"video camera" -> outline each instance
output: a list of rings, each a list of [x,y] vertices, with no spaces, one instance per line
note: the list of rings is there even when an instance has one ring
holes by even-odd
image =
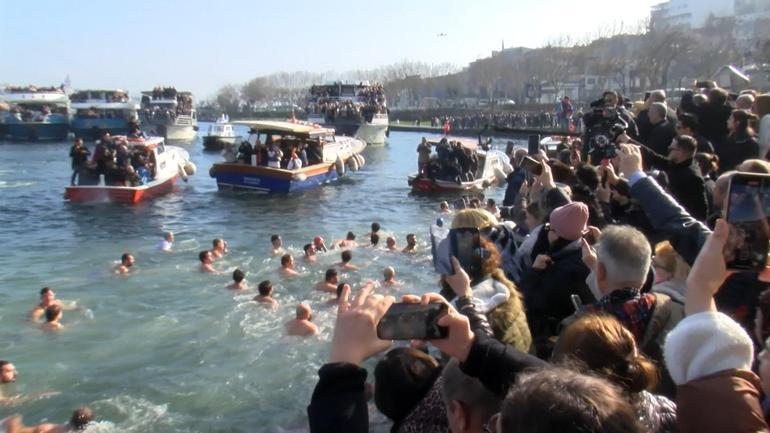
[[[592,161],[595,163],[605,159],[611,159],[615,157],[617,152],[616,138],[627,131],[628,124],[618,113],[617,107],[604,106],[604,100],[600,99],[590,104],[593,110],[586,114],[584,119],[585,129],[585,144],[586,154],[590,156]]]

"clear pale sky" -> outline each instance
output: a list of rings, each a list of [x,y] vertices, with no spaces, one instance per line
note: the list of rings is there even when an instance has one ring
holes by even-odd
[[[199,99],[209,97],[225,83],[241,84],[253,77],[279,71],[341,71],[369,69],[405,60],[433,63],[449,62],[460,66],[498,50],[503,39],[507,47],[518,46],[539,47],[566,34],[578,39],[610,27],[635,25],[649,14],[649,7],[661,0],[394,0],[377,2],[328,0],[262,1],[247,0],[187,1],[141,0],[120,1],[0,0],[0,83],[17,84],[59,85],[68,74],[74,88],[121,87],[135,93],[162,83],[194,91]]]

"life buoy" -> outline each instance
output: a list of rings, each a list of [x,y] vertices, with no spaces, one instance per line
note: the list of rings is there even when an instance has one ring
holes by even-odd
[[[351,171],[356,172],[359,170],[359,164],[354,154],[349,159],[348,157],[347,163],[348,167]]]
[[[184,169],[185,173],[189,176],[191,176],[195,175],[197,171],[197,167],[196,166],[193,162],[188,160],[184,165]]]
[[[338,175],[340,176],[344,176],[345,172],[345,166],[343,162],[341,157],[338,155],[336,160],[335,163],[336,170]]]

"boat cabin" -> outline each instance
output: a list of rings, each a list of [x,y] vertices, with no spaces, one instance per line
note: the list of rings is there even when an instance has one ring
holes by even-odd
[[[240,121],[232,123],[250,127],[249,139],[241,144],[236,155],[229,155],[229,162],[240,161],[245,164],[292,170],[307,166],[328,162],[324,156],[324,149],[335,141],[334,130],[325,128],[312,124],[275,121]]]
[[[208,136],[227,137],[234,137],[235,135],[232,124],[227,123],[214,123],[209,126],[208,131]]]

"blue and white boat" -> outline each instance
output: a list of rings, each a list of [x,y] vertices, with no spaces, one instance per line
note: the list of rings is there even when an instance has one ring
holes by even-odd
[[[3,121],[6,132],[11,140],[20,141],[66,141],[69,128],[69,100],[63,89],[56,87],[43,87],[27,86],[25,87],[6,87],[0,92],[0,96],[9,106],[9,110],[3,113]]]
[[[237,154],[225,152],[225,161],[212,165],[209,174],[216,179],[219,190],[241,189],[262,193],[286,193],[304,190],[331,182],[345,175],[348,170],[357,171],[366,163],[360,152],[367,146],[365,141],[351,137],[335,136],[334,129],[325,128],[315,124],[284,121],[236,121],[232,124],[247,126],[252,130],[248,141],[252,148],[244,152],[242,147]],[[303,162],[299,168],[289,155],[305,150],[307,165]],[[280,149],[285,158],[276,158],[274,149]]]
[[[129,122],[132,118],[138,121],[138,104],[131,101],[128,92],[118,89],[89,89],[76,91],[70,95],[71,108],[73,112],[71,123],[71,129],[76,137],[89,141],[94,141],[100,138],[103,133],[107,132],[113,135],[127,135]]]
[[[142,91],[141,108],[141,117],[144,129],[154,135],[163,136],[166,140],[179,141],[190,141],[195,139],[198,128],[197,116],[192,93],[187,91],[178,91],[173,87],[157,87],[151,91]]]

